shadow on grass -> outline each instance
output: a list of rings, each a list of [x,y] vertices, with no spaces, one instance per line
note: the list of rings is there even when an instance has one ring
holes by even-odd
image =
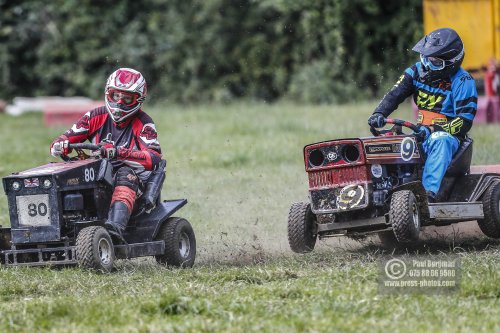
[[[453,225],[442,227],[429,227],[422,232],[419,241],[409,244],[383,244],[375,237],[371,237],[360,241],[360,247],[352,250],[356,252],[363,253],[401,255],[405,254],[420,255],[452,254],[463,253],[470,253],[500,249],[500,240],[489,238],[481,234],[478,228],[471,221],[458,227]]]

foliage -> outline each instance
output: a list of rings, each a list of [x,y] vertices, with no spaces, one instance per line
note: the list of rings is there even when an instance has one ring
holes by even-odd
[[[414,58],[408,51],[422,33],[421,0],[359,0],[353,1],[299,0],[212,0],[208,1],[156,0],[130,1],[57,0],[48,2],[33,0],[12,1],[0,0],[0,97],[47,95],[84,95],[100,99],[106,76],[118,66],[138,68],[147,77],[153,97],[181,101],[227,101],[240,96],[268,100],[286,96],[305,102],[342,102],[379,95]]]

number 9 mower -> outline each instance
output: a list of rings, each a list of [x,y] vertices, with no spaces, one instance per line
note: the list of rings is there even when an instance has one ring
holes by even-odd
[[[464,139],[446,172],[437,196],[439,200],[435,203],[429,203],[421,181],[424,163],[421,144],[415,135],[403,134],[402,126],[417,131],[416,125],[405,121],[387,118],[387,123],[395,125],[390,129],[378,130],[371,128],[374,137],[334,140],[311,144],[304,147],[305,170],[308,174],[310,201],[294,203],[291,207],[288,218],[288,241],[293,252],[302,253],[313,251],[317,238],[340,236],[360,237],[376,232],[384,245],[390,246],[417,241],[421,228],[430,225],[441,226],[476,219],[483,234],[493,238],[500,238],[500,165],[480,166],[471,166],[473,140],[469,138]]]
[[[111,163],[107,159],[96,157],[89,158],[81,149],[98,150],[101,146],[85,143],[70,145],[79,155],[64,162],[52,163],[24,171],[14,173],[2,179],[4,190],[7,194],[11,228],[0,228],[0,264],[11,266],[76,265],[102,271],[111,271],[115,259],[125,259],[144,256],[154,256],[159,263],[175,267],[193,267],[196,253],[196,243],[194,231],[186,219],[171,216],[187,203],[186,199],[161,201],[160,193],[165,177],[165,160],[149,177],[144,192],[137,200],[128,225],[123,234],[123,241],[117,242],[103,226],[108,216],[114,182]]]

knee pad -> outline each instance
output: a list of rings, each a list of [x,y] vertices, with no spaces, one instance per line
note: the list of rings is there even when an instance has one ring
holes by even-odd
[[[121,167],[117,172],[115,177],[115,187],[123,186],[128,188],[134,191],[134,193],[137,193],[140,185],[140,179],[130,167]]]

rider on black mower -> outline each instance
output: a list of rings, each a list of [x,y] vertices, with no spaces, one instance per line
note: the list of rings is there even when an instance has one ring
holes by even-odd
[[[134,69],[126,68],[120,68],[110,75],[105,86],[105,106],[94,109],[88,112],[77,121],[70,129],[60,136],[51,144],[50,151],[53,156],[67,156],[70,152],[69,143],[80,143],[88,140],[101,146],[98,154],[112,162],[115,182],[108,219],[105,224],[110,233],[121,239],[133,209],[136,199],[144,190],[144,183],[158,166],[162,158],[161,151],[154,122],[141,108],[147,94],[147,87],[146,82],[142,74]]]

